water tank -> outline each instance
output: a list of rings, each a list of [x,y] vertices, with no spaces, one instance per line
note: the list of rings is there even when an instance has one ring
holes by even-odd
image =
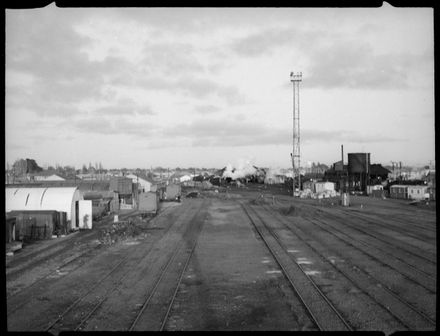
[[[367,173],[368,170],[370,165],[370,153],[348,153],[348,171],[350,174],[353,173]]]

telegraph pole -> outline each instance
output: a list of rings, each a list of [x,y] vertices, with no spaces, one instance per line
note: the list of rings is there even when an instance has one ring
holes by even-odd
[[[299,92],[299,85],[302,80],[302,72],[295,73],[291,71],[290,75],[290,79],[293,84],[293,141],[292,162],[292,166],[293,170],[292,173],[293,183],[292,192],[292,196],[294,196],[295,188],[295,175],[299,176],[298,177],[298,183],[299,189],[301,188],[300,169],[300,115]]]

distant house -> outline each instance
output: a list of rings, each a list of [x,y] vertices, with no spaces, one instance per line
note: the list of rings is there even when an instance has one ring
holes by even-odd
[[[112,176],[111,174],[107,173],[88,173],[84,174],[76,174],[76,178],[86,181],[92,181],[105,180],[109,180]]]
[[[265,177],[264,182],[266,184],[281,184],[285,183],[286,177],[285,175],[277,174],[273,174],[275,175],[267,176]]]
[[[154,184],[152,180],[145,176],[141,174],[129,174],[125,177],[132,179],[133,183],[137,183],[139,186],[138,190],[140,190],[143,192],[150,192],[151,190],[152,185]]]
[[[184,182],[191,181],[193,177],[191,176],[193,175],[184,175],[179,177],[179,182],[183,183]]]
[[[319,182],[315,182],[314,185],[314,192],[319,193],[325,192],[328,191],[334,191],[335,189],[335,183],[327,181],[321,181]]]
[[[392,185],[390,188],[390,198],[401,199],[408,199],[408,185]]]
[[[34,181],[44,182],[53,181],[64,181],[66,180],[62,177],[56,174],[53,174],[49,175],[34,175],[33,178]]]
[[[409,185],[407,190],[409,199],[418,200],[429,199],[430,197],[428,190],[428,186],[424,185]]]
[[[381,180],[383,181],[387,179],[389,174],[392,172],[380,164],[370,164],[370,166],[369,175],[371,180]]]
[[[307,190],[307,189],[313,192],[314,192],[314,185],[316,181],[311,179],[312,180],[309,180],[303,181],[302,186],[303,184],[303,190]]]

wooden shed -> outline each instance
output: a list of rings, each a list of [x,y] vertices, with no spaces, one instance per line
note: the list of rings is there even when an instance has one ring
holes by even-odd
[[[390,198],[401,199],[408,199],[408,186],[406,185],[393,185],[391,186],[390,187]]]
[[[425,199],[429,200],[430,198],[427,185],[408,185],[408,198],[414,200],[425,200]]]
[[[23,240],[27,241],[36,240],[51,239],[56,230],[60,226],[59,222],[60,218],[57,211],[47,210],[23,210],[21,211],[12,211],[7,213],[7,218],[15,218],[16,223],[15,226],[15,237],[19,240]]]
[[[5,232],[6,243],[9,243],[15,241],[16,239],[15,230],[16,232],[16,217],[6,217],[5,225],[6,223]]]

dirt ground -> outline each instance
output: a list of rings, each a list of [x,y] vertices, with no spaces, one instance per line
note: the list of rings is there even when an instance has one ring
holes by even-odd
[[[62,331],[219,330],[375,330],[389,334],[395,331],[416,330],[435,330],[436,316],[436,218],[435,203],[414,205],[404,201],[353,196],[350,207],[341,207],[337,199],[312,200],[292,198],[282,186],[249,185],[244,188],[229,188],[218,191],[199,190],[197,198],[183,198],[181,203],[169,202],[160,204],[160,211],[155,217],[143,218],[135,211],[119,213],[120,223],[113,223],[112,215],[96,223],[92,230],[76,232],[65,237],[30,244],[6,259],[7,325],[8,331],[47,331],[55,335]]]

